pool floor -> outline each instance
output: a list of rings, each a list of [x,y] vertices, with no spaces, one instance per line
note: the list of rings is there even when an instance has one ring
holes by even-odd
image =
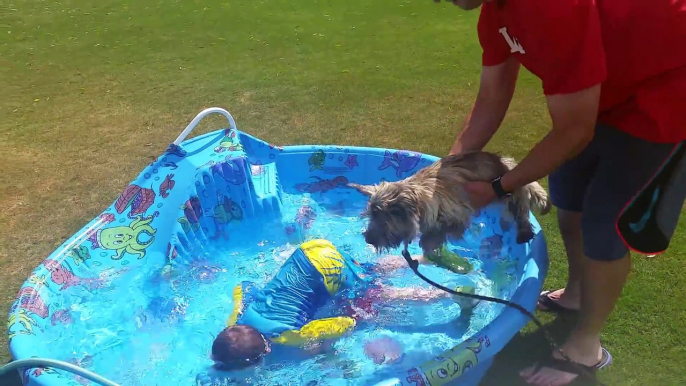
[[[396,302],[386,304],[375,323],[361,323],[352,334],[337,341],[332,352],[309,357],[299,353],[281,354],[276,350],[262,367],[240,374],[222,373],[212,369],[209,352],[215,334],[223,329],[233,307],[232,290],[240,281],[247,280],[263,285],[275,274],[303,237],[325,238],[360,262],[376,262],[379,257],[364,241],[362,234],[366,221],[359,217],[364,204],[338,206],[319,196],[316,200],[306,194],[283,194],[283,212],[292,215],[305,205],[312,209],[306,237],[295,228],[286,233],[282,222],[242,223],[242,231],[216,241],[192,261],[177,262],[172,272],[151,264],[111,273],[120,276],[104,289],[92,289],[87,286],[75,286],[62,292],[61,304],[54,304],[55,309],[66,309],[64,320],[44,332],[46,356],[75,363],[124,385],[203,385],[226,384],[279,385],[365,385],[387,378],[393,374],[419,364],[458,344],[494,319],[503,307],[496,304],[480,304],[470,316],[461,315],[460,307],[449,297],[432,303]],[[497,296],[495,283],[487,278],[476,255],[479,244],[462,250],[475,268],[467,275],[456,274],[434,267],[421,267],[426,275],[447,286],[474,283],[479,294]],[[377,365],[363,353],[364,342],[381,337],[391,337],[402,345],[404,356],[400,362],[392,365]],[[427,286],[407,268],[402,268],[383,280],[397,286]],[[415,242],[412,253],[420,253]],[[510,284],[499,282],[498,289]],[[336,310],[324,309],[330,314]],[[473,227],[484,226],[476,222]]]

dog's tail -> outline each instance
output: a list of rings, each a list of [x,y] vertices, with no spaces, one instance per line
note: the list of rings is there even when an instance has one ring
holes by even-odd
[[[552,205],[545,189],[537,182],[532,182],[524,187],[527,192],[527,197],[529,201],[531,209],[537,212],[541,215],[544,215],[550,212]],[[513,158],[505,157],[501,157],[501,161],[509,170],[513,169],[517,164]]]

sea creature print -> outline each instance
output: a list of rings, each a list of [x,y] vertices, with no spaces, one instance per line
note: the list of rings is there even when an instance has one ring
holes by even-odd
[[[408,370],[406,378],[407,381],[415,386],[426,386],[426,384],[422,375],[417,368],[413,368],[409,370]]]
[[[159,188],[159,193],[163,198],[167,198],[169,194],[168,192],[173,189],[175,185],[175,181],[173,180],[174,174],[168,174],[165,179],[162,183]]]
[[[46,260],[43,264],[50,273],[51,275],[50,279],[54,283],[61,286],[59,290],[63,290],[73,286],[80,285],[84,286],[91,290],[104,287],[104,281],[99,278],[85,278],[76,276],[68,266],[55,260]]]
[[[338,176],[332,179],[323,179],[319,177],[315,176],[309,177],[317,181],[309,183],[304,183],[296,184],[294,188],[301,192],[314,193],[320,192],[324,193],[328,191],[348,184],[348,179],[344,176]]]
[[[60,310],[54,311],[51,316],[51,325],[54,326],[58,324],[69,324],[73,323],[73,319],[70,313],[70,309],[62,309]]]
[[[199,198],[198,196],[194,196],[184,203],[181,208],[184,212],[184,216],[177,220],[182,226],[183,230],[187,233],[191,231],[196,231],[200,228],[199,220],[203,213]]]
[[[132,219],[139,215],[143,215],[154,202],[156,195],[152,187],[149,189],[131,183],[120,195],[114,205],[116,210],[119,214],[123,213],[127,208],[131,207],[128,217]]]
[[[482,343],[472,339],[468,339],[459,345],[438,356],[432,361],[421,366],[429,385],[440,385],[445,384],[458,377],[464,374],[464,372],[477,365],[479,363],[477,354],[481,351]]]
[[[160,166],[168,168],[172,170],[174,170],[178,168],[178,165],[174,162],[165,162]]]
[[[176,156],[182,158],[186,156],[187,152],[181,148],[182,147],[173,143],[171,144],[170,144],[166,150],[167,154]]]
[[[381,170],[391,167],[396,170],[396,175],[398,178],[402,178],[402,173],[411,171],[416,167],[421,159],[421,154],[408,151],[396,151],[392,153],[386,149],[384,156],[384,160],[378,169]]]
[[[314,171],[315,170],[323,170],[323,166],[325,162],[326,156],[325,152],[324,151],[320,149],[311,155],[311,156],[308,160],[308,165],[310,165],[310,172]]]
[[[89,250],[85,245],[80,245],[79,247],[75,247],[70,250],[66,254],[66,256],[71,257],[75,265],[77,266],[81,263],[85,262],[86,260],[90,259],[90,255]]]
[[[210,238],[215,240],[221,237],[228,240],[228,236],[225,229],[228,223],[232,221],[241,221],[243,217],[243,213],[241,207],[235,202],[228,197],[218,192],[217,197],[220,204],[215,207],[213,217],[216,227],[216,234]]]
[[[216,176],[220,177],[226,181],[234,185],[239,185],[244,183],[247,178],[247,174],[245,158],[238,158],[227,156],[225,161],[217,163],[212,161],[202,166],[208,165],[211,173]]]
[[[137,255],[139,260],[145,256],[145,249],[153,243],[156,230],[150,224],[154,217],[152,216],[145,217],[139,216],[129,226],[119,226],[101,229],[91,235],[89,239],[93,244],[92,249],[99,248],[116,251],[115,255],[110,258],[117,260],[121,259],[125,253],[133,255]],[[146,241],[143,241],[139,238],[145,234],[150,238]]]
[[[233,152],[234,151],[243,151],[244,149],[238,138],[237,138],[235,130],[231,129],[225,130],[225,134],[224,138],[220,141],[219,146],[215,147],[214,151],[217,153],[221,153],[227,151]]]
[[[49,309],[36,289],[32,287],[22,287],[17,294],[17,299],[10,309],[10,313],[7,324],[8,336],[9,340],[18,335],[34,335],[34,328],[40,328],[35,318],[36,316],[45,319],[49,314]]]
[[[346,161],[343,163],[351,170],[360,165],[358,163],[357,160],[357,155],[348,155]]]
[[[7,322],[8,338],[11,341],[15,336],[20,335],[34,335],[34,327],[38,327],[37,321],[33,317],[26,309],[22,308],[16,312],[12,312],[9,317]],[[18,329],[15,327],[22,327],[22,329]]]
[[[178,253],[175,246],[174,248],[171,243],[168,243],[166,251],[166,256],[169,261],[172,260],[176,259],[178,257]]]

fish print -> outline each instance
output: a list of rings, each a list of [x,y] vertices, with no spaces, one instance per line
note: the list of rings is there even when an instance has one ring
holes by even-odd
[[[315,170],[323,170],[323,166],[325,162],[326,155],[323,150],[322,151],[321,149],[316,152],[312,154],[312,155],[308,160],[308,165],[310,165],[310,172],[311,172]]]
[[[210,166],[210,170],[213,175],[217,175],[226,181],[234,185],[242,185],[247,179],[247,173],[244,159],[240,159],[229,157],[226,157],[225,162],[215,163]]]
[[[378,170],[383,170],[391,167],[396,170],[396,175],[398,178],[402,178],[402,173],[411,171],[416,167],[421,159],[421,154],[408,151],[396,151],[392,153],[386,149],[384,156],[384,159],[382,163],[378,168]]]

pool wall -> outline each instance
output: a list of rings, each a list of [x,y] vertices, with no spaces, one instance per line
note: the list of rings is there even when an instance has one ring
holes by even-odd
[[[228,112],[215,110],[229,118],[230,127],[204,134],[182,142],[183,135],[139,174],[105,210],[68,239],[35,269],[20,289],[9,313],[8,327],[10,352],[14,360],[36,357],[54,358],[43,338],[45,329],[62,328],[74,322],[70,317],[69,288],[78,287],[91,291],[107,286],[121,274],[140,265],[159,266],[162,273],[171,271],[175,264],[187,263],[203,254],[204,246],[213,240],[230,240],[232,233],[250,228],[253,222],[279,220],[285,232],[299,232],[297,215],[282,213],[281,196],[283,192],[332,193],[350,189],[345,186],[348,182],[368,184],[402,179],[435,161],[436,157],[403,150],[352,147],[306,145],[278,147],[237,130]],[[529,321],[517,309],[507,308],[482,330],[455,348],[427,363],[417,365],[380,385],[441,385],[451,381],[456,384],[475,385],[490,366],[494,355]],[[532,311],[547,271],[548,261],[544,236],[536,219],[532,216],[536,237],[525,246],[525,257],[517,261],[519,284],[511,299]],[[86,381],[60,370],[35,368],[21,371],[23,385],[80,385]],[[188,133],[207,111],[200,114],[183,133]],[[71,363],[79,363],[79,358],[71,358]]]

